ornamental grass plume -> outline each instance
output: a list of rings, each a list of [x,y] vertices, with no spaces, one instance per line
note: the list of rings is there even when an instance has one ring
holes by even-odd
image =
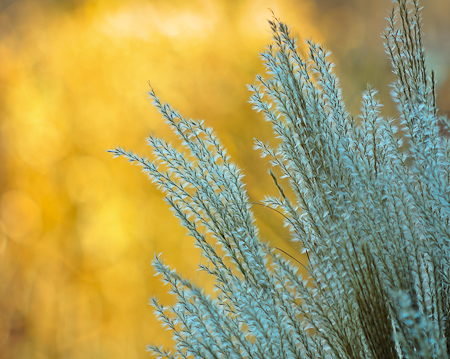
[[[154,104],[190,153],[181,152],[162,139],[151,136],[148,141],[158,160],[153,162],[120,148],[110,151],[140,165],[164,192],[166,200],[209,262],[199,268],[215,278],[215,295],[211,296],[169,267],[157,255],[153,263],[156,270],[169,285],[178,302],[167,308],[153,298],[152,303],[161,322],[173,332],[175,346],[170,350],[151,345],[148,349],[160,358],[386,358],[448,358],[450,351],[449,297],[450,279],[450,142],[440,134],[440,127],[450,129],[449,119],[437,115],[434,74],[426,71],[421,29],[420,8],[417,0],[398,0],[384,35],[386,51],[391,61],[396,79],[392,86],[392,96],[399,112],[398,120],[382,117],[375,89],[368,88],[364,93],[359,119],[348,114],[343,102],[338,82],[327,53],[319,44],[307,40],[309,55],[306,60],[297,51],[297,44],[286,25],[275,18],[269,22],[274,40],[262,55],[269,77],[257,76],[257,84],[249,86],[253,93],[251,103],[272,125],[278,141],[276,148],[257,140],[256,146],[275,168],[270,174],[279,192],[279,197],[267,197],[263,204],[284,214],[292,239],[299,242],[308,254],[308,278],[301,278],[297,265],[283,257],[261,239],[242,180],[243,174],[231,161],[213,131],[202,122],[185,118],[169,105],[161,102],[151,88],[150,95]],[[280,178],[288,179],[294,196],[287,196]],[[396,135],[398,129],[394,123],[399,123],[403,138]]]

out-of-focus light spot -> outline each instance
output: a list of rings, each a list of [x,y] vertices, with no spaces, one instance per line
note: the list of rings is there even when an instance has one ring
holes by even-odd
[[[164,12],[164,9],[148,5],[150,6],[139,6],[139,8],[125,6],[116,12],[104,15],[104,20],[101,24],[102,31],[116,38],[131,37],[148,39],[155,35],[159,36],[164,35],[171,37],[179,36],[186,37],[207,37],[214,28],[217,18],[213,13],[206,14],[199,9],[195,11],[181,9],[177,11],[173,9],[168,13]]]
[[[4,148],[12,155],[19,158],[33,168],[44,171],[66,155],[70,143],[67,140],[65,132],[65,125],[62,121],[58,121],[51,118],[53,114],[49,113],[48,108],[50,100],[45,98],[45,94],[41,93],[29,84],[25,84],[11,91],[9,105],[12,108],[21,108],[20,114],[17,114],[3,124],[1,129]]]
[[[161,32],[165,33],[169,36],[177,36],[183,34],[191,36],[200,37],[198,36],[206,37],[209,31],[211,31],[214,27],[214,23],[213,19],[204,17],[198,14],[190,13],[181,13],[175,15],[172,17],[165,19],[165,21],[158,21],[157,24]]]
[[[129,245],[129,235],[125,228],[121,218],[122,214],[121,211],[111,210],[113,208],[120,208],[126,212],[126,208],[115,203],[113,199],[98,204],[84,205],[77,221],[77,231],[82,247],[84,253],[94,267],[100,267],[107,266],[117,261],[120,256],[122,256]]]
[[[108,190],[108,186],[111,179],[109,175],[107,167],[104,162],[91,156],[73,156],[68,159],[63,166],[65,177],[67,192],[73,202],[89,202],[101,200],[106,194]]]
[[[1,227],[6,236],[15,240],[19,240],[27,234],[33,231],[39,230],[41,227],[41,212],[39,206],[24,192],[16,190],[5,192],[0,198],[0,215]]]

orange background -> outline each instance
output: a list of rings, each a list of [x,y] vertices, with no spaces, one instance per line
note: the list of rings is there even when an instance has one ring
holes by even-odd
[[[264,71],[258,54],[271,39],[266,19],[271,17],[270,9],[291,26],[294,34],[319,41],[332,52],[350,111],[357,115],[362,92],[368,82],[378,89],[387,114],[394,115],[387,85],[392,79],[380,36],[391,1],[295,0],[227,0],[39,1],[1,1],[0,11],[0,358],[146,358],[145,345],[151,343],[170,344],[170,334],[162,330],[147,303],[149,297],[158,295],[165,304],[172,300],[149,265],[155,253],[162,253],[167,262],[200,285],[210,286],[210,279],[195,271],[202,258],[162,199],[161,195],[139,170],[120,159],[114,159],[105,151],[119,145],[148,155],[145,138],[150,133],[176,141],[147,99],[148,79],[162,100],[168,101],[188,117],[202,118],[215,129],[235,161],[243,169],[251,201],[257,202],[276,191],[266,172],[268,165],[252,148],[254,136],[267,142],[271,136],[270,128],[248,103],[249,95],[245,85],[254,82],[255,75]],[[437,71],[440,108],[449,111],[449,6],[447,0],[424,3],[424,28],[430,65]],[[265,239],[301,260],[298,245],[291,245],[280,215],[256,205],[255,210]]]

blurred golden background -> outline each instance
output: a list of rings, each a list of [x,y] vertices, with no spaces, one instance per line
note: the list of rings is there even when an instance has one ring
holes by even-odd
[[[271,17],[270,9],[291,26],[294,34],[319,41],[333,53],[349,109],[357,115],[362,92],[368,83],[379,89],[387,114],[396,114],[389,99],[388,84],[392,79],[380,36],[391,1],[347,0],[176,0],[2,1],[0,5],[0,359],[37,358],[144,358],[149,356],[145,347],[148,343],[170,344],[170,334],[162,330],[147,302],[149,297],[158,295],[165,304],[172,302],[167,290],[154,275],[150,263],[155,253],[162,253],[167,262],[198,283],[207,286],[209,279],[196,271],[201,258],[192,241],[170,212],[161,195],[140,171],[123,160],[115,160],[105,151],[119,145],[143,153],[148,153],[144,138],[150,133],[176,140],[147,99],[148,79],[163,100],[169,102],[187,117],[202,118],[215,129],[235,161],[244,171],[251,200],[258,203],[267,194],[276,192],[267,173],[267,163],[252,149],[254,136],[269,141],[271,131],[261,116],[251,110],[246,84],[254,82],[255,75],[264,71],[258,55],[271,38],[266,19]],[[430,65],[437,71],[440,108],[449,111],[450,7],[447,0],[424,2],[424,27]],[[280,216],[257,205],[254,210],[267,240],[300,259],[298,246],[290,244]]]

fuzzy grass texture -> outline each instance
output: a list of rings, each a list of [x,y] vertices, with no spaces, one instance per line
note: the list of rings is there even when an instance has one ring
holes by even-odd
[[[264,204],[283,213],[294,241],[298,241],[308,254],[309,283],[298,274],[298,267],[276,252],[259,237],[240,171],[231,161],[214,133],[201,122],[185,118],[169,105],[161,102],[152,88],[150,92],[154,104],[189,152],[181,152],[162,139],[151,136],[148,141],[158,160],[154,162],[118,147],[110,152],[141,165],[150,178],[165,192],[166,200],[201,249],[209,264],[200,267],[215,278],[216,294],[212,297],[163,263],[158,255],[154,261],[155,269],[169,285],[178,303],[166,308],[153,298],[152,303],[161,322],[174,333],[175,347],[169,350],[152,345],[148,349],[160,358],[350,358],[448,358],[450,351],[449,297],[450,279],[450,145],[448,139],[440,135],[440,127],[450,129],[449,119],[437,115],[433,74],[426,71],[422,43],[420,9],[417,1],[398,0],[384,35],[385,47],[397,79],[392,86],[392,96],[400,113],[397,120],[382,117],[374,89],[364,91],[360,119],[353,118],[345,109],[337,78],[323,48],[308,40],[309,55],[306,59],[301,56],[287,26],[276,18],[269,22],[274,40],[262,55],[269,77],[258,76],[256,85],[251,86],[253,107],[271,123],[279,143],[275,148],[256,140],[256,146],[276,169],[270,172],[280,196],[265,199]],[[286,196],[280,178],[288,180],[295,196]],[[403,138],[398,137],[395,123],[400,123]]]

